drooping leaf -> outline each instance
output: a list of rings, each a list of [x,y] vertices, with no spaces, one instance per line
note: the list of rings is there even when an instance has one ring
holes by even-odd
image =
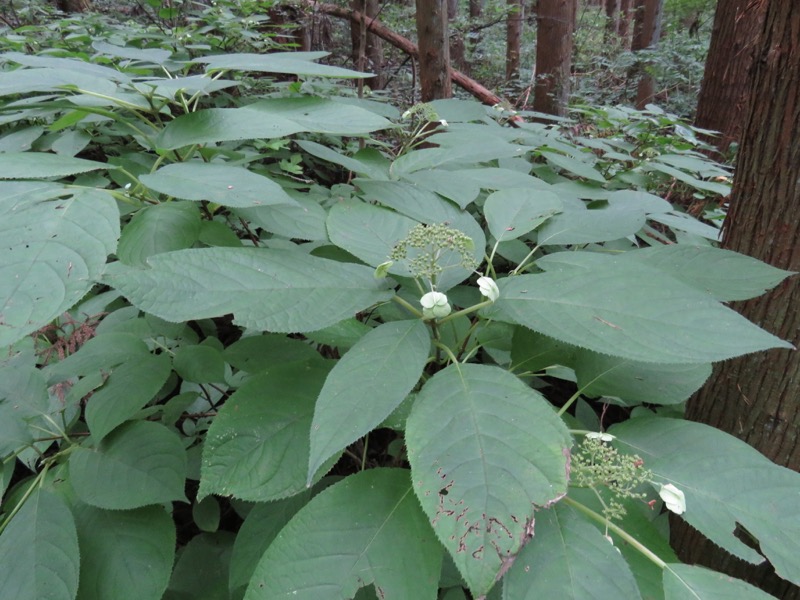
[[[385,170],[369,162],[365,162],[353,157],[347,156],[321,144],[306,140],[297,140],[297,145],[310,154],[323,160],[337,164],[353,172],[361,175],[365,175],[372,179],[386,179]]]
[[[636,600],[642,597],[628,565],[612,544],[596,529],[582,518],[571,508],[559,504],[536,513],[535,538],[522,549],[504,579],[503,598],[509,600],[535,600],[539,598],[557,598],[563,600]]]
[[[0,536],[0,563],[3,567],[0,571],[0,597],[17,600],[74,600],[78,589],[79,569],[78,538],[72,514],[61,497],[47,490],[37,490],[31,495]]]
[[[511,374],[498,367],[474,364],[461,364],[448,367],[428,380],[418,395],[406,425],[406,440],[415,492],[438,537],[449,552],[474,595],[485,595],[530,537],[535,508],[546,506],[560,498],[566,492],[570,437],[567,429],[543,397]]]
[[[775,600],[774,597],[751,585],[741,580],[697,566],[681,564],[669,564],[664,570],[663,576],[665,600]]]
[[[572,156],[565,155],[550,151],[542,151],[541,154],[546,157],[549,161],[558,167],[580,177],[601,183],[605,183],[605,177],[595,169],[588,157],[593,157],[592,153],[587,155],[585,160],[580,160]]]
[[[135,421],[121,426],[110,434],[95,448],[80,447],[73,451],[69,459],[70,480],[79,498],[91,506],[113,510],[124,510],[176,500],[184,500],[184,485],[186,473],[186,453],[179,437],[165,426],[149,421]]]
[[[496,319],[520,324],[562,341],[597,352],[643,362],[658,362],[668,364],[707,363],[769,348],[791,346],[754,325],[733,311],[713,300],[709,296],[666,275],[661,271],[617,257],[594,255],[590,265],[549,265],[553,268],[542,274],[518,276],[499,280],[500,296],[490,314]]]
[[[147,258],[152,255],[191,247],[197,240],[200,234],[201,226],[200,212],[196,204],[188,202],[168,202],[146,207],[139,211],[124,228],[120,237],[117,255],[121,262],[134,266],[145,266]]]
[[[348,477],[322,492],[298,512],[283,529],[258,563],[245,595],[245,600],[271,600],[279,598],[294,598],[298,600],[351,599],[358,589],[374,583],[379,597],[388,600],[432,600],[436,599],[441,560],[441,549],[413,495],[407,469],[371,469]]]
[[[706,191],[723,196],[727,196],[731,190],[731,186],[728,184],[706,181],[693,176],[686,172],[658,162],[654,160],[642,164],[642,169],[646,171],[657,171],[666,174],[699,190]]]
[[[309,482],[327,459],[376,427],[398,406],[417,383],[428,358],[430,347],[430,338],[427,326],[419,319],[382,324],[360,339],[338,362],[328,376],[317,400],[311,430],[311,448],[308,476]]]
[[[176,372],[183,380],[199,383],[218,383],[224,381],[225,367],[221,352],[210,345],[185,345],[176,349],[173,359],[173,364]]]
[[[46,200],[34,193],[32,197],[18,196],[0,197],[0,273],[0,347],[9,345],[50,322],[78,301],[92,286],[104,267],[108,254],[114,252],[119,234],[119,212],[113,197],[99,190],[77,192],[69,198]],[[52,188],[40,190],[45,197],[50,196]]]
[[[538,243],[542,245],[562,245],[591,243],[615,240],[637,233],[645,224],[646,220],[644,211],[630,208],[616,208],[611,207],[604,209],[571,209],[567,208],[547,221],[538,231]]]
[[[328,56],[328,52],[276,52],[265,54],[230,53],[199,58],[196,62],[206,63],[208,71],[221,69],[226,70],[252,71],[324,77],[349,78],[370,78],[369,74],[312,62]]]
[[[204,600],[231,600],[228,589],[229,569],[235,534],[225,531],[219,531],[214,533],[202,533],[192,538],[183,550],[176,564],[166,593],[162,600],[186,600],[202,598]]]
[[[213,493],[253,501],[268,501],[287,497],[305,490],[309,460],[309,436],[315,401],[329,371],[329,366],[318,362],[308,363],[290,363],[272,368],[268,372],[249,379],[226,401],[209,428],[203,450],[199,499]]]
[[[133,357],[118,365],[104,375],[108,376],[102,387],[93,393],[86,406],[86,420],[95,442],[102,440],[107,434],[133,416],[153,398],[167,380],[171,371],[171,363],[167,354],[156,355],[147,353]]]
[[[647,467],[664,483],[672,483],[686,494],[686,511],[681,517],[715,543],[742,559],[754,563],[763,562],[762,556],[735,536],[734,531],[739,523],[758,541],[760,549],[773,565],[778,575],[795,583],[800,584],[800,514],[797,510],[797,499],[800,494],[800,474],[776,465],[745,443],[723,432],[704,424],[665,418],[636,418],[616,426],[611,430],[624,450],[637,454],[643,458]]]
[[[294,362],[307,362],[321,359],[321,357],[312,346],[299,340],[289,338],[285,336],[272,334],[267,334],[243,338],[227,347],[223,353],[224,359],[234,367],[249,373],[256,373],[269,370],[274,367]]]
[[[673,211],[667,213],[651,214],[648,218],[653,221],[667,226],[674,230],[681,231],[717,242],[721,240],[721,230],[698,220],[690,215]]]
[[[484,205],[484,212],[491,234],[499,241],[505,241],[517,238],[526,234],[562,210],[562,202],[555,193],[524,188],[503,190],[492,193],[487,198]]]
[[[121,600],[160,600],[168,584],[174,560],[176,536],[175,525],[171,518],[160,505],[128,511],[108,511],[82,504],[73,509],[77,526],[81,562],[79,600],[106,600],[110,598]]]
[[[151,174],[139,176],[140,181],[149,188],[164,194],[178,198],[197,201],[204,200],[231,207],[248,207],[281,204],[296,204],[279,185],[268,178],[243,168],[224,164],[208,163],[198,161],[166,165]]]
[[[166,320],[174,322],[213,317],[233,313],[236,323],[246,327],[277,332],[295,332],[312,331],[340,321],[373,304],[391,297],[391,292],[381,288],[381,283],[374,279],[372,269],[357,265],[340,263],[292,251],[258,248],[205,248],[184,250],[154,255],[149,260],[150,269],[139,269],[115,263],[107,267],[107,282],[122,292],[137,307]]]
[[[98,371],[107,371],[124,362],[149,354],[147,346],[140,338],[128,333],[104,333],[92,338],[82,345],[78,351],[68,356],[63,360],[47,365],[43,370],[47,377],[49,385],[73,377],[82,377]]]
[[[264,230],[287,238],[314,241],[327,241],[328,237],[326,223],[327,212],[316,199],[308,195],[290,194],[293,204],[280,204],[269,206],[236,209],[235,213],[239,216],[250,222],[252,226],[260,227]]]
[[[41,152],[9,152],[0,154],[0,179],[41,179],[66,176],[101,169],[115,169],[113,165],[105,163]]]

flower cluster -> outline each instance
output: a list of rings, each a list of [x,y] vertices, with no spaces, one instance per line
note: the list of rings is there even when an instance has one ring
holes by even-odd
[[[465,268],[471,270],[475,268],[477,264],[473,256],[474,245],[471,239],[464,233],[445,224],[435,224],[427,225],[419,224],[411,229],[406,237],[395,245],[390,254],[391,261],[408,260],[408,266],[414,276],[425,279],[434,284],[438,275],[444,270],[439,261],[445,251],[452,251],[460,255],[460,265]]]

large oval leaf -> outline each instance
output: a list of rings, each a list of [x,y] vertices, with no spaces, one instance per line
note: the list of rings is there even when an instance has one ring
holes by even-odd
[[[0,571],[0,597],[17,600],[74,600],[78,589],[79,567],[78,537],[71,512],[60,496],[45,490],[35,491],[11,521],[0,538],[0,564],[4,566]]]
[[[9,152],[0,154],[0,179],[41,179],[66,176],[101,169],[112,169],[117,168],[110,164],[40,152]]]
[[[300,600],[351,599],[358,589],[374,583],[378,596],[387,600],[432,600],[436,599],[441,565],[441,550],[413,495],[407,469],[372,469],[350,476],[322,492],[297,513],[269,547],[256,568],[244,600],[271,600],[289,598]]]
[[[439,538],[448,550],[475,596],[484,596],[533,534],[533,518],[536,507],[549,505],[564,495],[567,483],[570,436],[565,426],[541,395],[501,368],[474,364],[452,365],[432,377],[419,392],[406,425],[406,438],[415,491]]]
[[[311,450],[308,474],[309,482],[325,460],[376,427],[398,406],[417,383],[428,358],[430,347],[430,338],[427,326],[419,319],[382,324],[363,337],[339,361],[328,376],[317,400],[311,432]]]
[[[116,263],[107,267],[107,281],[126,295],[131,302],[141,309],[167,320],[175,322],[212,317],[233,313],[237,323],[246,327],[277,332],[301,332],[317,330],[347,318],[377,302],[391,298],[392,292],[381,288],[382,284],[374,278],[372,269],[358,265],[341,263],[311,256],[295,251],[255,248],[208,248],[183,250],[155,255],[149,258],[150,269],[141,269]]]
[[[663,582],[665,600],[775,600],[775,597],[768,594],[744,581],[733,578],[725,574],[712,571],[699,566],[680,564],[669,564],[664,570]]]
[[[144,267],[149,256],[157,254],[191,247],[197,241],[201,231],[202,223],[198,206],[190,202],[169,202],[148,206],[139,211],[124,228],[120,237],[117,255],[120,261],[126,264]]]
[[[504,241],[515,239],[528,233],[552,216],[562,210],[562,201],[555,193],[533,189],[508,189],[492,193],[487,197],[484,207],[485,215],[490,231],[497,241]]]
[[[80,588],[79,595],[82,600],[160,600],[169,581],[175,554],[176,531],[174,522],[161,506],[153,506],[130,511],[108,511],[80,504],[74,510],[77,525],[81,559]]]
[[[315,361],[310,363],[290,363],[275,366],[267,372],[249,379],[226,401],[209,429],[203,450],[199,499],[214,493],[254,501],[275,500],[296,494],[305,489],[309,458],[309,436],[315,401],[329,371],[328,365]]]
[[[71,482],[79,498],[87,504],[111,510],[128,509],[177,500],[185,500],[184,487],[186,472],[186,453],[179,437],[170,430],[159,424],[147,421],[136,421],[121,426],[104,439],[95,449],[80,447],[73,451],[69,459],[69,470]]]
[[[547,273],[506,278],[499,280],[500,296],[490,314],[496,319],[519,324],[562,341],[598,352],[638,361],[685,364],[711,362],[774,347],[792,348],[789,344],[764,331],[702,292],[666,275],[661,271],[624,259],[597,255],[587,264],[549,264]]]
[[[50,188],[33,190],[30,196],[19,194],[26,188],[36,188],[37,184],[21,186],[0,187],[0,194],[8,190],[9,196],[0,196],[0,287],[0,347],[7,346],[50,322],[78,301],[92,286],[104,267],[108,254],[114,252],[119,234],[119,211],[113,196],[98,190],[78,192],[68,198],[49,200],[56,192]]]

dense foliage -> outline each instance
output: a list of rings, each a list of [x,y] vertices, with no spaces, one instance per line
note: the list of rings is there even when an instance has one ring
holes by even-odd
[[[789,275],[753,259],[715,248],[717,199],[727,193],[730,172],[701,155],[695,130],[663,110],[585,107],[561,127],[539,124],[502,109],[454,99],[400,110],[388,104],[356,99],[340,81],[361,75],[317,62],[323,53],[213,54],[219,47],[142,31],[106,29],[92,41],[89,20],[41,51],[24,40],[0,57],[0,443],[3,502],[0,526],[0,596],[21,599],[344,598],[626,598],[765,598],[765,594],[742,582],[678,561],[666,540],[670,510],[730,552],[752,563],[768,558],[782,577],[800,584],[800,520],[796,508],[800,478],[725,433],[681,419],[682,404],[709,377],[712,362],[769,348],[791,347],[725,307],[727,301],[756,297]]]

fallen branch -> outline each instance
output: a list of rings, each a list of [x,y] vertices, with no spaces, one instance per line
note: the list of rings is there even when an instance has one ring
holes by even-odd
[[[306,4],[313,10],[335,17],[352,21],[359,24],[365,21],[367,30],[418,60],[418,48],[414,43],[384,26],[376,19],[365,18],[362,13],[330,4],[319,4],[311,0],[306,0]],[[476,81],[457,70],[450,68],[451,81],[485,104],[492,106],[502,102],[501,98]]]

